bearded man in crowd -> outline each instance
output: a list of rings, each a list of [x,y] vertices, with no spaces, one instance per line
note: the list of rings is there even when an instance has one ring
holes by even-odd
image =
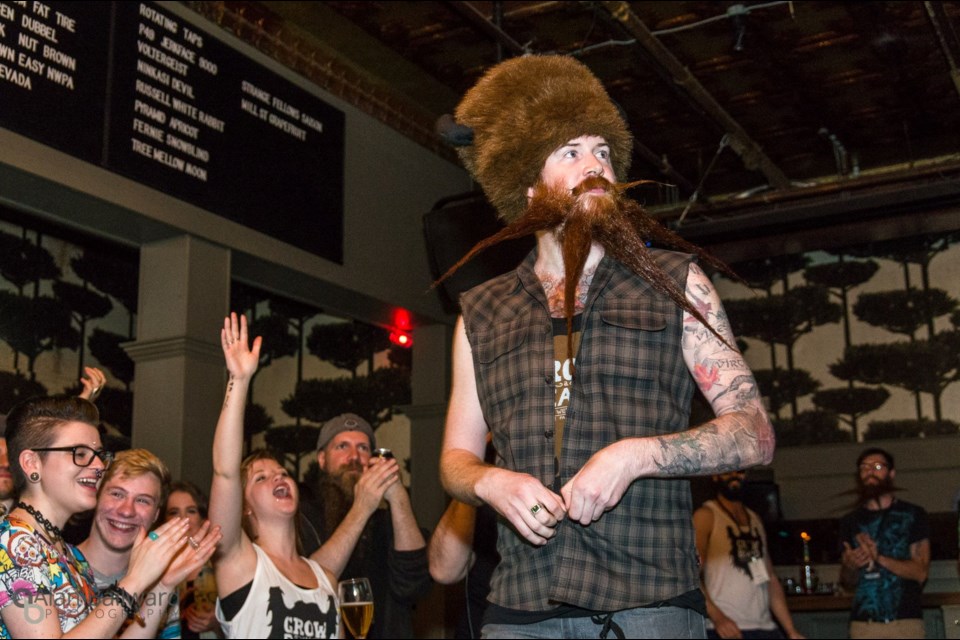
[[[654,221],[638,204],[623,195],[633,142],[623,117],[588,67],[566,56],[524,56],[495,65],[465,96],[443,132],[458,148],[462,160],[507,224],[503,231],[478,245],[467,257],[501,240],[535,233],[537,246],[517,269],[464,293],[453,345],[453,382],[441,460],[441,477],[447,491],[463,503],[491,505],[500,515],[498,549],[502,559],[494,574],[483,630],[485,637],[604,637],[611,632],[628,637],[703,637],[705,607],[700,585],[689,484],[682,476],[720,473],[771,462],[775,438],[751,372],[738,350],[716,290],[691,253],[718,269],[724,266]],[[689,425],[690,400],[698,386],[718,417],[694,428]],[[483,461],[488,429],[498,456],[494,466]],[[686,254],[648,247],[648,243],[674,246]]]
[[[925,634],[921,605],[921,593],[929,572],[930,556],[930,527],[926,511],[921,507],[897,498],[894,483],[896,472],[893,455],[881,448],[868,448],[861,453],[857,461],[858,508],[840,520],[840,538],[842,545],[841,584],[855,594],[851,612],[850,638],[924,638]]]
[[[372,456],[375,446],[374,432],[369,423],[358,415],[347,413],[330,419],[321,426],[317,447],[317,461],[321,472],[317,487],[303,487],[301,504],[303,553],[309,556],[325,542],[321,564],[338,569],[341,579],[364,577],[370,580],[374,601],[374,619],[367,638],[413,638],[412,611],[417,601],[427,594],[433,583],[429,573],[425,536],[416,523],[408,494],[400,479],[398,463],[395,459]]]

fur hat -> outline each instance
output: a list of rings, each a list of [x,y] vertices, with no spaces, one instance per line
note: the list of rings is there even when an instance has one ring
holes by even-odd
[[[610,146],[612,163],[618,179],[625,179],[631,161],[632,137],[618,108],[611,100],[600,82],[586,66],[571,57],[530,55],[507,60],[490,69],[466,94],[455,111],[456,123],[473,130],[473,144],[457,148],[462,161],[502,217],[509,222],[519,217],[527,207],[527,189],[535,184],[549,155],[568,141],[584,135],[603,136]]]

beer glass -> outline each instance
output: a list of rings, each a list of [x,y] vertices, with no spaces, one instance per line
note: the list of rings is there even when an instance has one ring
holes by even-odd
[[[353,637],[359,639],[365,639],[373,619],[373,603],[372,592],[368,578],[355,578],[339,582],[338,588],[340,604],[341,617]]]

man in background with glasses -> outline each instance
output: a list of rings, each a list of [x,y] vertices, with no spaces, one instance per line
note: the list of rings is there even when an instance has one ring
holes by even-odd
[[[930,561],[929,524],[925,509],[894,497],[897,489],[894,484],[896,472],[893,456],[882,448],[868,448],[857,459],[858,508],[840,520],[842,551],[841,582],[845,588],[855,592],[851,615],[850,638],[924,638],[924,632],[920,596],[928,574]]]

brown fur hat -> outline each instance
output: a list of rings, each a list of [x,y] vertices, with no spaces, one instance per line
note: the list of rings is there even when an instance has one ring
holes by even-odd
[[[538,181],[546,159],[555,150],[570,140],[585,135],[603,136],[610,146],[612,163],[618,179],[625,179],[631,161],[632,137],[622,117],[600,82],[586,66],[571,57],[530,55],[507,60],[490,69],[466,94],[455,111],[456,122],[473,129],[473,145],[457,148],[462,161],[502,217],[509,222],[519,217],[527,207],[527,189]]]

